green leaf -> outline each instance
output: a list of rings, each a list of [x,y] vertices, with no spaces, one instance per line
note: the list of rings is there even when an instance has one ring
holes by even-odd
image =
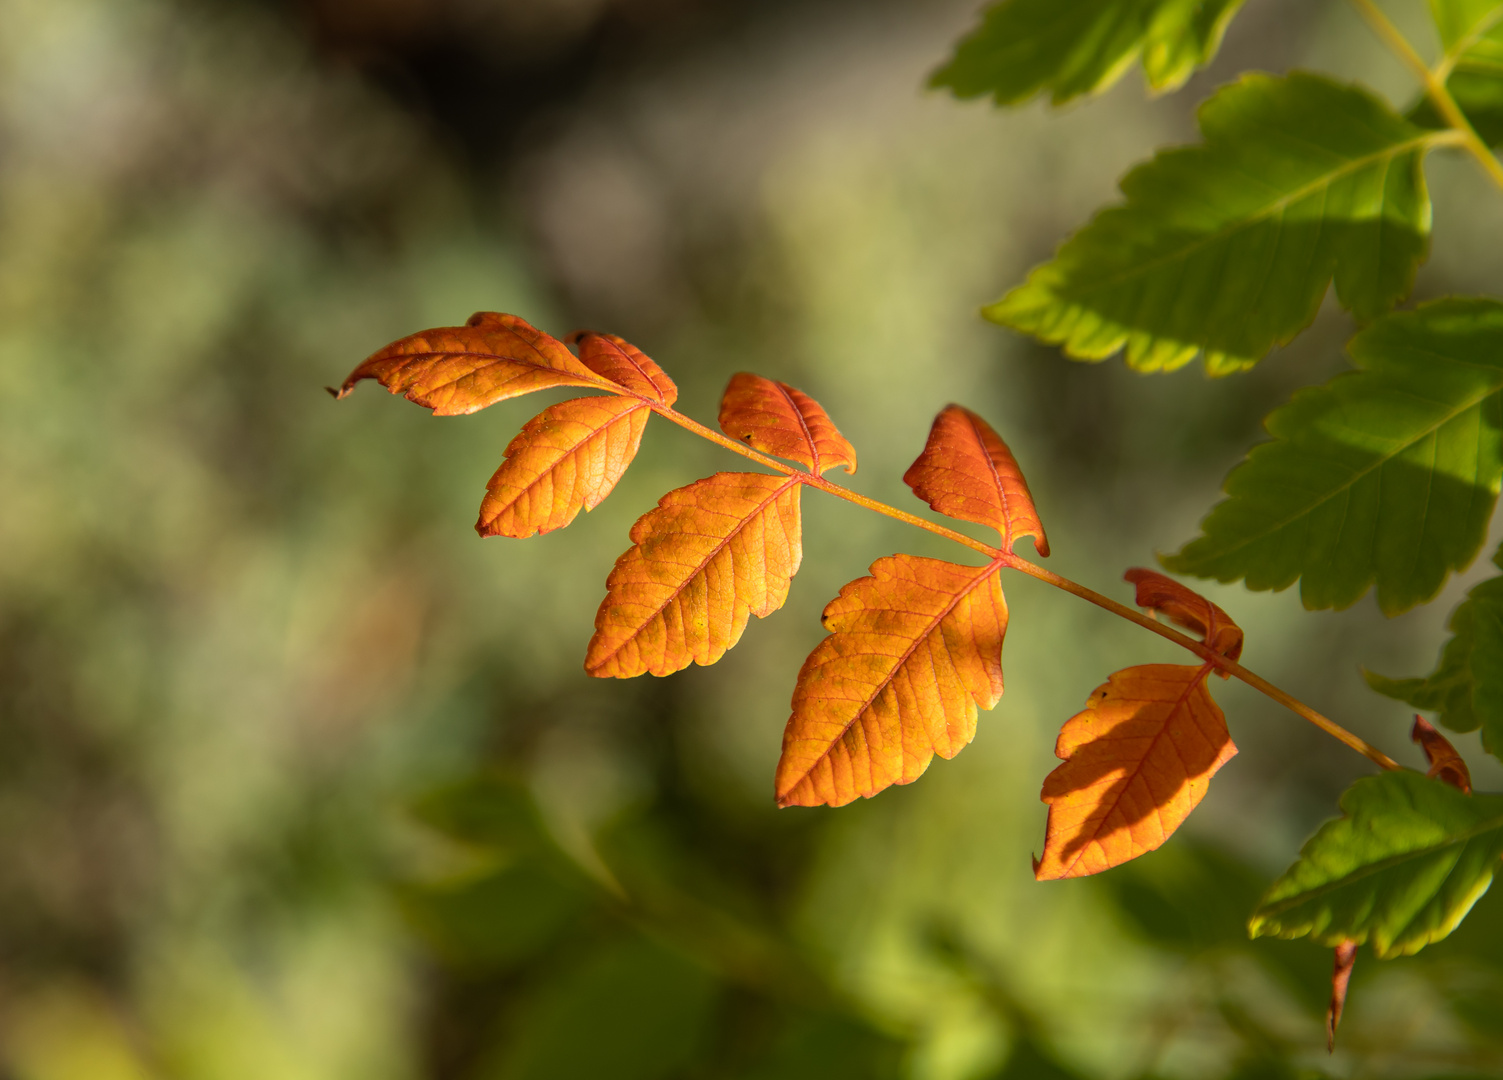
[[[1102,211],[1020,286],[983,311],[988,318],[1058,345],[1077,360],[1102,360],[1125,348],[1127,364],[1142,371],[1172,370],[1203,354],[1208,372],[1221,375],[1252,365],[1274,345],[1288,341],[1312,320],[1334,276],[1339,301],[1362,319],[1373,319],[1406,294],[1428,247],[1432,211],[1420,163],[1427,147],[1440,136],[1408,123],[1367,91],[1297,72],[1289,76],[1248,75],[1212,96],[1198,112],[1204,144],[1164,151],[1120,181],[1126,203]]]
[[[1503,577],[1496,577],[1477,584],[1450,617],[1449,628],[1453,636],[1444,647],[1435,671],[1423,678],[1393,679],[1365,671],[1364,676],[1372,689],[1420,709],[1436,712],[1442,725],[1461,733],[1481,728],[1484,748],[1496,756],[1503,756]],[[1503,549],[1494,556],[1493,562],[1503,568]]]
[[[1503,795],[1466,795],[1444,783],[1405,769],[1357,780],[1340,799],[1344,817],[1324,824],[1302,849],[1298,861],[1274,883],[1249,921],[1251,936],[1308,937],[1327,947],[1346,940],[1369,942],[1380,959],[1411,954],[1448,935],[1489,887],[1503,849]]]
[[[1048,90],[1055,105],[1104,89],[1116,82],[1135,59],[1141,59],[1150,86],[1156,91],[1173,90],[1215,55],[1225,28],[1243,0],[1003,0],[986,10],[982,25],[960,42],[952,59],[931,77],[932,86],[950,88],[960,99],[991,95],[1000,106],[1020,102]]]
[[[1297,393],[1264,421],[1273,440],[1257,446],[1226,478],[1226,498],[1204,519],[1201,536],[1161,562],[1171,571],[1226,581],[1242,579],[1251,590],[1282,589],[1300,580],[1303,604],[1310,609],[1348,607],[1376,583],[1380,609],[1392,616],[1433,597],[1449,573],[1469,565],[1483,542],[1503,472],[1499,430],[1503,423],[1503,304],[1489,299],[1450,299],[1386,317],[1352,338],[1348,351],[1359,370]]]

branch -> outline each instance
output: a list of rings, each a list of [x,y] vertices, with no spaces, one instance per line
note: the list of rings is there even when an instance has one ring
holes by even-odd
[[[857,493],[824,478],[780,462],[703,425],[672,408],[649,402],[654,411],[681,427],[774,471],[798,478],[803,484],[966,546],[1001,563],[1094,604],[1183,647],[1214,667],[1246,683],[1385,769],[1396,770],[1402,766],[1375,747],[1271,683],[1211,649],[1208,645],[1117,601],[1015,555],[983,543],[961,533]]]

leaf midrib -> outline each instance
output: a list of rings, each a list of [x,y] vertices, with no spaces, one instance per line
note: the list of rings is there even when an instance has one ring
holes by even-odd
[[[645,396],[620,386],[592,371],[576,358],[572,357],[585,371],[584,377],[574,371],[544,362],[499,354],[456,349],[408,353],[401,356],[404,361],[417,360],[435,360],[447,357],[471,357],[495,363],[510,363],[531,367],[544,372],[552,372],[571,380],[575,380],[574,385],[602,388],[619,393],[623,392],[646,400]],[[429,393],[452,388],[481,368],[477,367],[444,382],[435,384]],[[566,381],[557,385],[570,385]]]

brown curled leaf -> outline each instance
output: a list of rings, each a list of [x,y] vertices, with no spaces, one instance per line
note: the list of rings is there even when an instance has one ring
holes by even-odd
[[[923,452],[902,477],[918,496],[942,514],[997,529],[1004,549],[1011,552],[1021,537],[1033,537],[1038,555],[1048,557],[1050,547],[1023,474],[1009,448],[986,422],[969,410],[954,404],[947,406],[934,421]]]
[[[739,640],[751,615],[765,617],[782,606],[801,560],[800,481],[795,477],[747,473],[719,473],[667,494],[633,526],[630,536],[634,546],[619,558],[607,581],[608,592],[598,611],[584,667],[592,676],[625,678],[643,674],[666,675],[692,664],[711,665]]]
[[[515,316],[491,312],[473,314],[464,326],[436,328],[405,337],[375,352],[346,378],[337,396],[348,394],[358,382],[369,377],[438,415],[460,415],[477,411],[497,402],[545,388],[571,386],[612,389],[612,384],[581,362],[561,342]]]
[[[996,563],[976,568],[904,554],[873,562],[870,575],[847,584],[824,611],[823,624],[832,632],[809,656],[800,671],[776,775],[775,792],[779,805],[843,805],[892,785],[909,783],[924,772],[935,753],[950,759],[974,737],[978,707],[992,709],[1003,692],[1001,650],[1008,619]]]
[[[1205,644],[1221,655],[1233,661],[1239,660],[1244,642],[1243,630],[1218,605],[1171,578],[1148,568],[1131,568],[1124,575],[1124,579],[1136,586],[1135,602],[1137,606],[1161,612],[1172,622],[1200,636]]]
[[[475,529],[482,536],[528,537],[567,526],[581,510],[592,510],[613,489],[636,454],[651,410],[643,401],[627,396],[597,396],[570,400],[552,406],[530,420],[506,448],[504,462],[490,480]]]
[[[576,331],[565,340],[578,344],[580,360],[593,371],[636,395],[664,406],[672,406],[677,399],[677,386],[658,365],[638,349],[617,336],[586,331]]]
[[[1423,748],[1430,765],[1427,776],[1440,780],[1468,794],[1472,794],[1472,784],[1468,767],[1457,751],[1439,731],[1420,716],[1416,715],[1411,734],[1412,740]]]
[[[1046,778],[1040,797],[1049,807],[1045,849],[1033,868],[1039,881],[1099,873],[1159,847],[1179,826],[1205,795],[1210,778],[1236,753],[1221,712],[1206,688],[1209,666],[1153,665],[1138,666],[1118,671],[1093,692],[1086,709],[1065,723],[1057,740],[1056,755],[1065,761]]]
[[[1348,989],[1358,950],[1358,942],[1348,940],[1335,945],[1331,996],[1326,1019],[1326,1027],[1328,1039],[1328,1053],[1333,1052],[1336,1033],[1344,1010]]]
[[[840,465],[849,473],[856,472],[856,454],[851,444],[837,429],[823,408],[806,394],[786,384],[748,373],[734,375],[723,397],[719,415],[719,424],[724,432],[765,453],[797,462],[817,475]]]

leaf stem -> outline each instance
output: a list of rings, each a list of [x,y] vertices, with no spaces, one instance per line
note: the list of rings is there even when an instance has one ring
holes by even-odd
[[[1003,555],[1006,565],[1070,593],[1139,625],[1191,651],[1219,670],[1237,678],[1287,708],[1385,769],[1396,770],[1402,766],[1367,742],[1266,680],[1213,650],[1203,642],[1159,622],[1150,616],[1015,555]]]
[[[956,531],[862,495],[824,478],[775,460],[741,443],[709,428],[667,406],[653,405],[654,411],[682,427],[757,463],[787,475],[796,476],[805,484],[872,511],[920,528],[973,549],[991,559],[1001,555],[1000,550]]]
[[[1433,71],[1405,37],[1373,0],[1350,0],[1353,5],[1374,31],[1403,63],[1410,68],[1423,85],[1427,94],[1446,123],[1459,134],[1461,143],[1482,166],[1496,185],[1503,190],[1503,165],[1477,133],[1447,88],[1445,79],[1454,60],[1445,56]]]
[[[966,546],[992,559],[1105,609],[1191,651],[1207,663],[1258,690],[1385,769],[1396,770],[1402,766],[1376,748],[1266,680],[1210,648],[1205,643],[1161,623],[1150,616],[1011,553],[983,543],[961,533],[857,493],[824,478],[781,462],[709,428],[668,406],[648,401],[653,410],[681,427],[753,461],[785,475],[797,476],[804,484],[907,524],[913,525]]]

